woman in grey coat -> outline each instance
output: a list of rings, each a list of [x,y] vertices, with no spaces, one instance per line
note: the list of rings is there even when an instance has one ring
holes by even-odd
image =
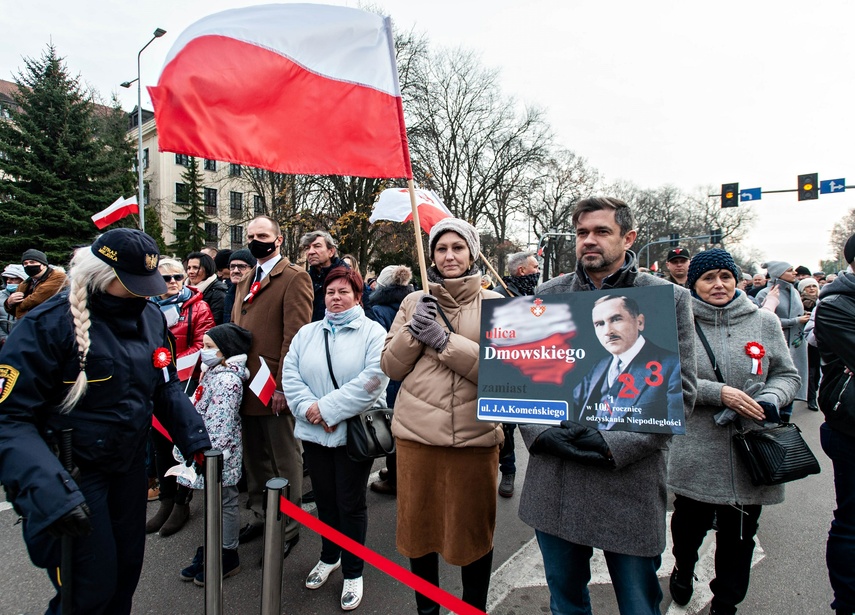
[[[722,249],[711,249],[696,255],[690,264],[687,286],[692,292],[695,321],[707,340],[715,360],[710,359],[700,335],[696,333],[697,399],[693,414],[688,418],[685,436],[674,438],[669,458],[668,486],[676,495],[671,523],[675,567],[671,574],[670,587],[672,598],[679,605],[688,604],[693,591],[694,569],[701,543],[716,519],[716,577],[709,583],[713,596],[711,615],[732,615],[747,593],[754,542],[762,506],[783,502],[784,486],[754,486],[732,443],[732,438],[738,429],[754,428],[756,419],[778,421],[778,410],[791,402],[801,382],[789,353],[779,321],[772,313],[759,309],[744,292],[736,290],[739,271],[730,254]],[[748,353],[751,349],[762,357],[757,361]]]

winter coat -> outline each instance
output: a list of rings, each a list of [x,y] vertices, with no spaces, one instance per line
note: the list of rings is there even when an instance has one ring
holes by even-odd
[[[6,338],[11,331],[15,323],[16,319],[11,315],[7,313],[3,305],[8,298],[10,294],[6,289],[0,290],[0,343],[5,342]]]
[[[852,376],[845,374],[846,367],[855,372],[855,273],[842,273],[832,282],[823,287],[820,294],[820,300],[815,313],[815,335],[822,362],[822,373],[818,401],[827,423],[830,428],[855,438],[855,383]]]
[[[282,391],[281,373],[281,363],[289,349],[292,338],[304,324],[310,322],[313,296],[311,280],[308,274],[283,257],[261,281],[259,290],[251,303],[245,301],[255,277],[255,269],[237,285],[231,322],[253,332],[252,346],[246,363],[252,378],[256,375],[260,367],[260,357],[263,357],[276,382],[276,389]],[[264,406],[255,394],[249,393],[244,398],[241,411],[242,415],[259,416],[270,416],[272,412],[270,405]]]
[[[67,278],[64,273],[52,267],[48,266],[43,278],[36,280],[29,278],[19,285],[17,290],[23,293],[25,297],[21,302],[13,306],[8,304],[8,297],[4,303],[4,306],[8,314],[18,319],[23,318],[28,312],[55,295],[63,289],[66,284]]]
[[[534,528],[571,542],[623,554],[650,557],[661,554],[665,547],[666,477],[667,450],[671,435],[603,430],[602,435],[609,447],[615,463],[615,470],[583,465],[546,454],[534,455],[530,458],[520,503],[519,517]],[[690,295],[686,289],[651,275],[638,272],[636,255],[628,250],[624,267],[604,281],[603,288],[667,286],[673,289],[677,321],[683,402],[686,418],[690,417],[696,394],[694,342]],[[588,291],[592,289],[580,264],[575,273],[553,279],[539,287],[537,295]],[[520,430],[528,448],[548,426],[522,425]]]
[[[415,291],[412,285],[397,285],[378,286],[372,293],[366,313],[367,317],[377,322],[388,332],[391,328],[401,303],[406,296]],[[394,408],[401,382],[397,380],[390,380],[386,390],[386,400],[389,407]]]
[[[25,537],[33,537],[85,500],[83,495],[42,436],[71,427],[73,462],[84,472],[92,470],[116,476],[144,463],[145,445],[154,413],[182,450],[188,454],[211,446],[202,418],[194,410],[177,377],[173,362],[167,368],[168,381],[164,381],[164,371],[152,363],[155,350],[172,346],[163,315],[156,306],[147,301],[133,302],[90,298],[90,349],[85,372],[89,381],[86,393],[70,413],[60,413],[59,406],[79,373],[78,352],[67,293],[62,293],[36,308],[29,317],[19,321],[0,353],[0,373],[4,379],[0,401],[0,479],[21,514],[26,517]],[[139,312],[133,313],[128,306],[139,306]]]
[[[243,385],[248,379],[249,373],[245,366],[247,357],[244,353],[227,358],[225,363],[205,370],[194,396],[195,409],[202,417],[212,443],[212,448],[223,451],[223,468],[222,481],[224,486],[234,486],[240,481],[243,452],[240,417],[239,412],[243,394]],[[195,489],[204,489],[204,477],[200,473],[192,484],[181,476],[177,479],[182,485]],[[176,461],[183,463],[185,459],[177,448],[173,451]]]
[[[709,343],[725,382],[721,384],[717,379],[712,364],[700,340],[696,336],[695,349],[698,378],[698,392],[694,410],[688,421],[686,435],[673,438],[668,465],[668,486],[675,493],[698,501],[716,504],[747,505],[775,504],[784,500],[784,485],[754,486],[744,463],[733,446],[732,438],[738,429],[734,423],[721,427],[714,422],[714,415],[723,410],[721,392],[725,384],[743,391],[751,384],[761,383],[763,387],[751,395],[755,400],[772,403],[779,408],[789,403],[800,385],[798,374],[791,360],[778,319],[768,311],[759,309],[745,293],[738,291],[738,295],[726,306],[716,307],[697,298],[693,299],[694,316]],[[762,362],[762,374],[751,374],[752,361],[745,351],[745,345],[751,341],[760,343],[766,349]],[[758,428],[751,420],[740,419],[743,428]]]
[[[801,379],[801,385],[795,396],[796,400],[807,400],[808,372],[808,365],[807,346],[803,338],[804,325],[798,322],[798,318],[805,313],[800,294],[793,284],[779,279],[775,280],[780,289],[780,301],[774,312],[779,318],[789,350],[792,359]],[[767,286],[756,295],[755,302],[761,308],[772,286]],[[798,347],[793,345],[799,343]],[[800,338],[801,342],[797,342]]]
[[[385,333],[381,326],[365,317],[364,312],[356,319],[334,329],[326,319],[304,325],[294,337],[283,364],[282,378],[283,390],[290,409],[295,418],[295,436],[299,439],[332,448],[346,445],[347,433],[345,420],[372,407],[386,407],[385,394],[388,377],[380,370],[380,359]],[[310,424],[305,413],[317,401],[323,420],[331,427],[339,425],[332,433],[326,433],[321,425]],[[325,348],[325,332],[327,334],[333,373],[340,388],[335,388],[330,375]]]
[[[444,350],[439,352],[414,338],[408,326],[423,292],[414,292],[404,299],[386,339],[381,360],[381,367],[390,378],[402,381],[396,402],[392,429],[395,437],[433,446],[454,447],[492,447],[504,442],[500,424],[476,420],[481,301],[499,297],[496,293],[482,289],[480,274],[444,280],[442,284],[429,282],[430,293],[437,298],[440,306],[454,329]],[[447,330],[439,315],[436,320]]]
[[[340,258],[336,256],[331,259],[331,264],[324,268],[313,266],[308,269],[312,284],[313,290],[313,295],[312,322],[319,321],[325,316],[325,300],[323,290],[323,285],[327,276],[331,270],[337,267],[348,267],[347,263]]]
[[[207,303],[213,316],[213,319],[216,325],[223,324],[223,315],[225,300],[225,296],[228,289],[228,285],[225,281],[217,278],[216,273],[197,286],[202,295],[202,299]]]
[[[190,286],[191,297],[181,304],[178,321],[169,328],[175,338],[177,357],[187,356],[200,350],[203,345],[203,338],[206,332],[216,324],[209,306],[204,300],[201,293]]]

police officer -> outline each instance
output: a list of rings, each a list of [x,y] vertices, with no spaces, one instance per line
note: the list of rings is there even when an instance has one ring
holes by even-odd
[[[165,284],[157,269],[159,252],[151,237],[135,229],[120,228],[103,233],[92,246],[78,249],[70,265],[70,289],[46,301],[18,323],[0,354],[0,481],[23,520],[23,533],[33,564],[45,568],[58,593],[50,602],[46,613],[60,613],[60,537],[73,536],[73,612],[92,614],[130,614],[133,594],[140,576],[144,556],[146,502],[145,443],[154,411],[187,459],[211,447],[204,423],[182,391],[175,371],[171,339],[162,312],[145,297],[165,293]],[[67,472],[53,450],[58,433],[72,428],[72,472]]]

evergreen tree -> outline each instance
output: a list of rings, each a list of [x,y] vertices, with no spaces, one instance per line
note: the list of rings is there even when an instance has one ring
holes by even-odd
[[[190,156],[186,170],[182,175],[183,187],[176,195],[176,242],[169,247],[178,255],[185,255],[191,252],[200,250],[205,245],[206,239],[205,224],[206,220],[202,190],[202,178],[196,158]]]
[[[91,242],[98,231],[89,218],[123,194],[128,194],[133,177],[129,172],[128,159],[134,155],[131,145],[119,135],[120,119],[116,105],[113,110],[94,103],[81,85],[79,78],[71,76],[55,48],[51,44],[40,59],[25,58],[25,69],[15,78],[18,89],[15,98],[18,108],[10,109],[10,121],[0,121],[0,260],[17,262],[26,249],[34,247],[46,252],[51,261],[58,264],[67,264],[74,247]]]

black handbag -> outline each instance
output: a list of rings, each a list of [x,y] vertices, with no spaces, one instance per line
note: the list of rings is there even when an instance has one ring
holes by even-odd
[[[775,485],[800,479],[810,475],[820,473],[821,469],[816,458],[803,438],[797,425],[789,423],[772,424],[760,423],[762,429],[743,429],[741,419],[737,419],[737,432],[731,440],[747,468],[752,482],[755,486],[768,485]],[[711,362],[718,381],[724,383],[723,377],[711,348],[697,321],[695,327],[699,338]]]
[[[358,462],[367,461],[395,453],[395,441],[391,431],[393,412],[391,408],[375,407],[364,411],[346,420],[346,428],[347,432],[346,449],[347,455],[353,461]],[[335,388],[340,388],[333,372],[328,341],[328,331],[324,329],[326,358],[331,379]]]

